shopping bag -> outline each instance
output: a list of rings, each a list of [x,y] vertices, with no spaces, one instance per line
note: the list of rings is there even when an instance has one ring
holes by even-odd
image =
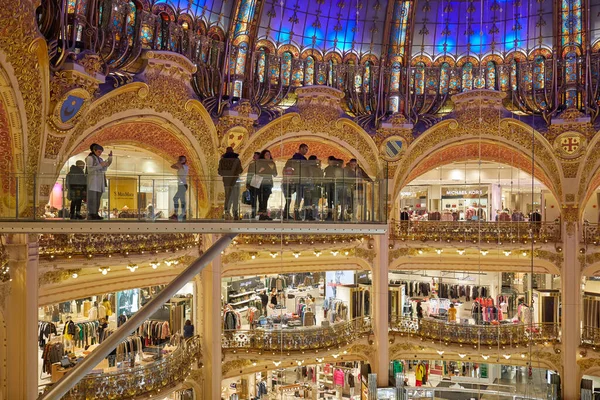
[[[259,189],[261,185],[263,180],[263,177],[259,175],[254,175],[251,180],[250,185],[251,187]]]

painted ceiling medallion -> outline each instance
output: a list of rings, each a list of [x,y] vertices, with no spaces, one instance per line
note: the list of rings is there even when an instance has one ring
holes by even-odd
[[[586,147],[587,143],[585,136],[581,135],[580,133],[574,132],[565,132],[557,137],[554,142],[554,147],[556,152],[559,157],[566,159],[571,159],[576,158],[582,155]]]

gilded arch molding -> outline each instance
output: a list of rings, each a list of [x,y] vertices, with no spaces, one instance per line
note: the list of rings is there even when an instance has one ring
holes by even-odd
[[[394,199],[402,188],[408,182],[413,170],[419,169],[420,163],[429,162],[437,153],[453,146],[463,146],[470,143],[485,143],[489,151],[489,159],[494,159],[494,147],[497,158],[495,161],[511,164],[511,160],[502,160],[503,153],[517,155],[521,165],[524,160],[528,160],[531,167],[531,159],[530,154],[535,150],[535,171],[540,180],[545,183],[554,194],[558,202],[562,203],[561,171],[557,160],[549,143],[541,134],[520,121],[509,119],[500,120],[493,124],[486,124],[483,118],[484,123],[467,123],[463,120],[447,120],[439,123],[425,132],[410,145],[395,171],[394,182]],[[502,153],[498,149],[507,149]],[[532,132],[535,137],[532,141]]]
[[[290,113],[278,118],[259,130],[250,137],[241,151],[242,162],[250,160],[254,151],[270,147],[281,141],[311,139],[330,142],[343,147],[353,155],[365,168],[369,174],[376,175],[381,169],[381,162],[378,149],[372,138],[357,124],[349,120],[341,118],[330,120],[307,113]],[[327,107],[323,107],[325,112],[327,111]]]
[[[587,203],[594,192],[600,185],[600,135],[598,131],[591,140],[586,150],[586,154],[581,163],[579,177],[578,196],[580,213],[582,213]]]
[[[234,253],[224,256],[224,266],[222,272],[222,276],[243,276],[252,274],[256,275],[286,273],[293,273],[294,271],[311,272],[321,272],[339,270],[372,270],[372,264],[365,260],[357,257],[335,259],[331,258],[325,260],[321,258],[311,261],[304,261],[296,262],[292,259],[281,260],[277,258],[269,260],[265,259],[257,260],[251,260],[247,252],[241,253]],[[236,260],[226,263],[228,255],[230,260]]]
[[[4,22],[0,44],[0,62],[4,69],[9,68],[12,72],[11,85],[21,110],[19,121],[23,134],[24,149],[22,170],[17,172],[32,174],[37,172],[40,161],[47,102],[49,83],[49,63],[47,46],[37,27],[35,15],[36,2],[26,1],[8,1],[0,7],[0,17]]]
[[[416,256],[406,256],[397,258],[390,262],[389,270],[413,270],[417,271],[442,269],[446,271],[450,271],[454,270],[457,272],[469,271],[496,272],[500,270],[514,272],[531,272],[531,259],[516,259],[503,256],[495,260],[486,260],[482,262],[478,254],[472,257],[466,256],[446,257],[442,258],[433,256],[428,257]],[[560,264],[562,260],[557,257],[554,264],[552,261],[535,258],[533,269],[537,273],[560,275],[561,271]],[[416,251],[417,249],[408,249]],[[477,250],[472,251],[474,254]]]
[[[178,79],[161,74],[146,74],[148,83],[134,82],[116,89],[92,103],[84,116],[74,129],[72,135],[66,140],[65,151],[61,158],[66,159],[80,143],[95,131],[124,119],[139,118],[150,116],[158,117],[172,125],[171,130],[187,142],[199,157],[201,171],[206,175],[215,176],[217,172],[217,135],[215,126],[207,112],[200,102],[189,97],[188,89],[185,83]]]

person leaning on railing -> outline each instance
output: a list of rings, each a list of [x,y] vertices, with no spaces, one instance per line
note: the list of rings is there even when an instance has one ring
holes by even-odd
[[[88,211],[87,220],[101,220],[104,218],[99,215],[100,201],[102,194],[106,189],[107,184],[105,174],[108,168],[112,163],[112,151],[110,151],[109,156],[107,160],[102,160],[101,155],[104,150],[101,145],[95,143],[90,146],[90,153],[86,158],[87,188],[87,201]]]

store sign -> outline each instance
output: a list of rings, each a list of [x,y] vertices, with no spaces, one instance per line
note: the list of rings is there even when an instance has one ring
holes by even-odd
[[[370,284],[371,282],[370,278],[369,277],[369,273],[367,272],[362,272],[356,274],[357,281],[355,282],[358,284]]]
[[[132,212],[137,209],[137,191],[138,181],[134,178],[111,178],[109,183],[110,197],[110,205],[111,209],[115,208],[120,211],[125,207],[126,207]]]
[[[442,188],[442,197],[448,197],[469,198],[476,198],[487,195],[487,188]]]
[[[247,279],[233,282],[230,283],[230,290],[237,291],[241,291],[242,289],[245,291],[249,291],[254,288],[258,286],[260,282],[259,279],[255,278],[251,278]]]

